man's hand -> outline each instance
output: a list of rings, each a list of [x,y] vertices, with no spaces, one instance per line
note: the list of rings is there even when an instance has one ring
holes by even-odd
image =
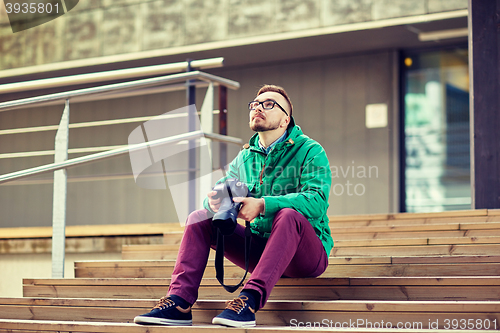
[[[257,217],[259,214],[264,212],[265,202],[263,198],[258,199],[249,197],[234,197],[233,200],[235,202],[241,202],[242,204],[241,208],[239,212],[238,217],[246,221],[250,221]]]
[[[220,197],[216,199],[212,199],[213,196],[217,194],[217,191],[211,191],[207,194],[208,198],[208,202],[210,207],[214,212],[218,212],[221,203],[221,199]]]

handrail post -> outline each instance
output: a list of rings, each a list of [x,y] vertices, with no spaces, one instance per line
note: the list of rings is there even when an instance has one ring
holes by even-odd
[[[212,159],[212,140],[208,138],[204,137],[200,138],[199,169],[198,205],[199,209],[203,208],[203,202],[207,194],[211,190],[212,182],[212,174],[213,170]],[[214,94],[213,83],[210,81],[200,112],[200,122],[201,128],[204,133],[213,133],[213,120]],[[207,149],[202,148],[205,144]]]
[[[223,135],[227,135],[227,87],[220,85],[219,88],[219,134]],[[220,142],[220,168],[224,168],[227,164],[227,146],[224,142]]]
[[[52,224],[53,228],[52,243],[52,278],[64,278],[65,246],[66,205],[67,191],[67,178],[66,169],[54,171],[53,200],[53,211]],[[66,161],[68,157],[69,123],[69,98],[65,102],[65,106],[55,138],[55,163]]]
[[[196,176],[196,144],[195,140],[189,140],[188,147],[188,170],[188,211],[189,213],[193,212],[196,208],[196,182],[195,184]],[[193,80],[186,80],[186,90],[187,104],[188,106],[196,104],[196,88],[193,84]],[[196,119],[197,115],[196,112],[196,108],[188,108],[188,131],[192,132],[197,130],[196,125],[197,124]],[[192,70],[191,64],[192,60],[191,59],[187,59],[187,72],[193,71]]]

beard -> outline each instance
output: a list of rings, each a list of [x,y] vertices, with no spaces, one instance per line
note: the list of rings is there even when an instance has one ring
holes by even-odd
[[[250,124],[250,129],[253,131],[258,132],[262,132],[274,130],[278,128],[279,128],[280,122],[278,119],[277,121],[266,124],[261,122],[262,123],[256,123],[255,121],[251,121]],[[262,118],[259,119],[263,120]],[[256,119],[255,117],[254,120]]]

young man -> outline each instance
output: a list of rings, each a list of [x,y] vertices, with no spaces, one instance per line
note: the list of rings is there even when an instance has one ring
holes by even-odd
[[[293,105],[284,89],[273,85],[265,85],[258,92],[255,100],[249,103],[250,128],[256,133],[231,163],[226,178],[237,178],[248,186],[253,197],[234,198],[235,202],[242,202],[238,217],[251,222],[252,237],[249,269],[251,273],[238,298],[228,302],[226,309],[213,319],[212,323],[235,327],[255,326],[255,312],[266,304],[273,287],[281,277],[317,277],[325,271],[333,244],[326,214],[331,183],[331,175],[327,156],[320,144],[303,134],[292,118]],[[192,212],[188,218],[168,293],[151,312],[135,317],[134,322],[141,324],[192,325],[191,307],[198,297],[198,291],[208,259],[210,248],[215,248],[217,231],[212,224],[212,215],[219,210],[220,200],[212,197],[217,193],[213,191],[207,194],[203,210]],[[244,226],[238,225],[233,235],[225,237],[225,257],[240,267],[244,267]]]

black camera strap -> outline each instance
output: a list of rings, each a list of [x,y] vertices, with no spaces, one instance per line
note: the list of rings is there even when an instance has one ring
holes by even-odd
[[[232,293],[238,289],[243,283],[246,278],[248,272],[249,266],[250,244],[252,235],[249,221],[245,221],[245,273],[242,279],[238,284],[233,286],[229,286],[224,284],[224,236],[221,232],[219,228],[217,228],[217,239],[216,250],[215,263],[216,277],[219,282],[224,288],[228,292]]]

